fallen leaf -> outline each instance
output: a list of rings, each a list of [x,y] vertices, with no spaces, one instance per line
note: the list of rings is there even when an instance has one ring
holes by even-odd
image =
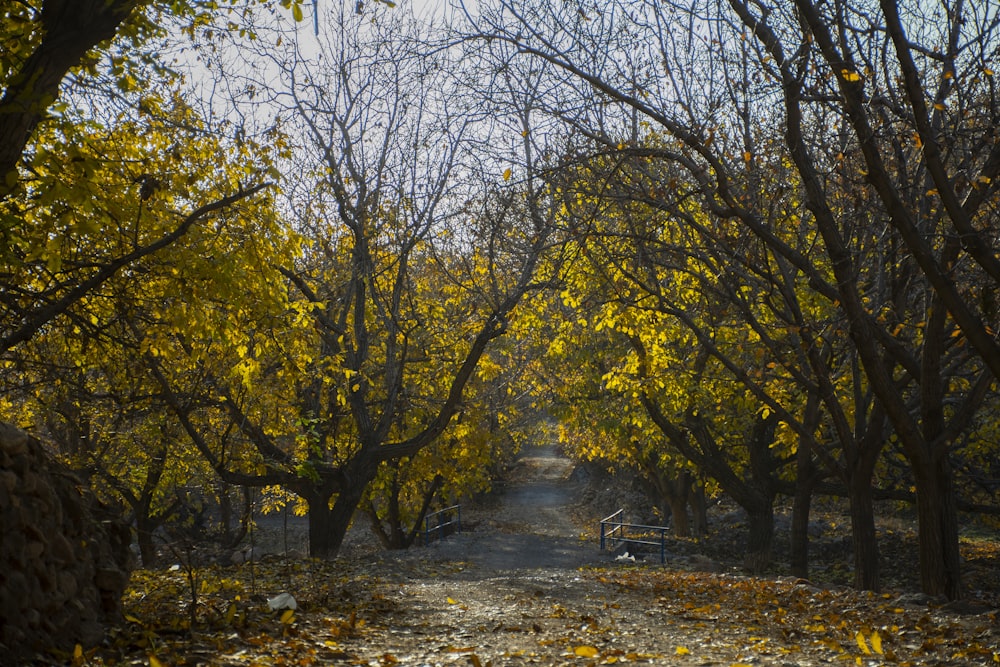
[[[883,650],[881,637],[877,631],[871,635],[870,639],[872,648],[876,654],[883,655]]]

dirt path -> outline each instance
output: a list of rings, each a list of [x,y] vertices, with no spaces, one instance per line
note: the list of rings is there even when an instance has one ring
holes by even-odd
[[[466,517],[477,524],[474,531],[451,536],[445,540],[414,552],[416,556],[444,562],[463,561],[470,567],[489,572],[546,568],[577,568],[600,557],[594,544],[580,541],[579,528],[573,524],[571,511],[582,488],[569,480],[573,463],[559,454],[555,446],[549,445],[532,449],[519,460],[498,507]]]
[[[366,549],[332,562],[270,557],[253,566],[250,591],[239,581],[249,570],[215,571],[215,582],[199,595],[205,618],[194,633],[178,631],[178,620],[186,617],[184,572],[170,570],[145,580],[127,609],[132,619],[107,649],[116,659],[86,664],[149,665],[149,651],[158,651],[161,664],[237,667],[275,665],[460,666],[653,664],[686,667],[820,667],[833,664],[856,665],[910,664],[916,667],[961,667],[998,664],[1000,640],[996,613],[963,614],[840,588],[823,588],[802,580],[750,578],[733,571],[712,573],[683,568],[679,558],[669,564],[618,562],[599,552],[596,541],[579,538],[585,527],[572,522],[586,488],[570,478],[571,464],[550,447],[531,448],[516,466],[510,485],[493,506],[469,511],[462,519],[476,528],[426,547],[391,553]],[[293,592],[301,604],[296,612],[268,610],[263,601],[282,591]]]
[[[592,541],[584,541],[571,516],[582,488],[570,480],[573,463],[560,455],[554,445],[530,449],[519,461],[497,506],[468,517],[477,524],[475,530],[451,536],[428,547],[407,551],[381,563],[394,590],[393,622],[379,642],[380,656],[365,651],[369,664],[392,663],[423,665],[471,664],[516,665],[532,662],[552,664],[575,661],[574,647],[588,645],[588,628],[597,613],[605,614],[612,604],[581,577],[580,567],[606,561]]]
[[[856,634],[880,627],[896,659],[916,665],[988,665],[995,634],[976,616],[970,622],[941,616],[929,625],[944,628],[941,635],[970,632],[980,638],[975,659],[970,651],[952,660],[924,651],[929,644],[907,643],[908,631],[884,630],[903,620],[893,602],[862,593],[826,590],[801,581],[781,582],[729,574],[708,574],[618,562],[599,552],[594,540],[583,541],[572,518],[583,488],[570,480],[571,464],[552,447],[533,448],[522,458],[497,506],[468,518],[480,524],[471,532],[451,536],[440,543],[377,559],[370,571],[379,580],[379,590],[365,615],[364,631],[343,644],[345,659],[351,664],[496,667],[511,665],[602,665],[628,663],[687,666],[817,667],[833,664],[883,665],[881,657],[861,650]],[[827,619],[839,619],[835,627]]]

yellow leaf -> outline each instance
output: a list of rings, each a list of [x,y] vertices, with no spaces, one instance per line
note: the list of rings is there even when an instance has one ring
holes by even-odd
[[[677,646],[675,652],[677,656],[689,655],[690,653],[689,649],[685,647],[681,646]]]
[[[292,4],[292,11],[293,19],[297,22],[301,22],[303,19],[303,14],[301,6],[298,1]]]
[[[877,631],[871,635],[870,639],[872,648],[874,652],[880,655],[883,655],[883,651],[881,637]]]
[[[845,81],[853,83],[861,80],[860,74],[854,71],[845,68],[841,70],[841,76]]]
[[[586,657],[590,658],[595,657],[599,655],[599,650],[595,647],[587,645],[582,645],[574,648],[574,654],[581,657]]]
[[[752,159],[752,153],[746,150],[743,154],[743,158],[745,162],[749,163]]]
[[[149,663],[150,667],[164,667],[163,663],[153,654],[148,655]]]
[[[83,649],[81,644],[77,643],[74,648],[73,655],[74,660],[82,659],[83,655]]]
[[[946,109],[945,105],[941,103],[936,103],[932,106],[937,110],[942,111]]]
[[[457,601],[450,597],[447,598],[447,603],[451,605],[457,604]]]
[[[286,624],[291,624],[294,620],[294,610],[288,609],[281,615],[281,623]]]
[[[125,614],[124,617],[125,620],[132,623],[141,624],[141,622],[138,618],[134,616],[129,614]]]
[[[856,635],[856,641],[859,647],[865,655],[871,655],[871,651],[868,646],[863,632],[859,631]]]
[[[482,664],[480,660],[477,655],[474,653],[468,656],[468,660],[473,667],[482,667]]]
[[[993,76],[994,72],[993,70],[988,67],[984,66],[983,71],[986,75],[987,76]],[[1000,659],[996,661],[1000,662]]]
[[[505,181],[509,181],[511,177],[512,173],[512,169],[511,168],[507,168],[503,173],[503,180]]]

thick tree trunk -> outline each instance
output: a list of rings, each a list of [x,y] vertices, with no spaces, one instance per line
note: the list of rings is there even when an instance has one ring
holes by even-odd
[[[679,537],[691,537],[691,528],[688,513],[688,506],[692,499],[692,476],[689,470],[682,470],[672,477],[660,467],[657,457],[648,453],[640,459],[640,475],[638,479],[643,491],[665,517],[669,511],[673,533]]]
[[[961,560],[959,549],[957,508],[955,495],[951,483],[952,475],[947,457],[942,457],[934,470],[919,471],[916,478],[921,586],[924,593],[935,596],[943,595],[950,600],[962,599],[964,593],[960,578]]]
[[[875,524],[871,480],[870,475],[855,475],[850,484],[849,493],[855,574],[854,575],[854,587],[858,589],[878,592],[880,588],[880,561]]]
[[[667,499],[671,515],[672,529],[675,536],[680,537],[691,537],[691,528],[688,513],[688,498],[685,494],[684,496],[672,496]]]
[[[308,519],[309,537],[309,557],[324,559],[336,557],[345,535],[335,536],[334,510],[329,507],[329,498],[314,497],[308,499],[309,507]]]
[[[679,537],[691,537],[691,531],[688,510],[692,496],[692,476],[690,471],[685,469],[679,472],[674,479],[667,480],[667,484],[670,489],[670,505],[674,534]]]
[[[748,543],[743,567],[751,574],[762,574],[770,565],[772,556],[774,529],[773,505],[769,502],[758,504],[751,509],[747,509],[749,524]]]
[[[317,495],[308,499],[309,505],[308,521],[309,525],[309,554],[311,558],[332,559],[338,555],[356,509],[360,503],[367,482],[363,483],[356,483],[341,490],[331,508],[329,504],[329,496],[324,497]]]

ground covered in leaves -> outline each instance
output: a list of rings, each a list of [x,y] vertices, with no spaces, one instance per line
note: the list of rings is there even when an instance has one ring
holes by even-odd
[[[517,479],[496,504],[464,518],[475,530],[397,555],[357,548],[336,563],[271,557],[237,566],[137,571],[125,602],[127,620],[101,645],[54,658],[63,665],[473,665],[593,665],[627,663],[681,665],[964,665],[1000,665],[1000,614],[997,610],[1000,566],[995,535],[963,543],[973,594],[967,603],[947,605],[906,593],[909,574],[890,569],[890,582],[904,586],[879,595],[859,593],[836,583],[841,569],[821,560],[815,581],[743,577],[725,558],[724,542],[672,542],[669,566],[618,559],[597,550],[594,526],[577,524],[582,483],[570,480],[568,462],[544,447],[522,461]],[[905,551],[913,536],[902,530],[889,536],[887,548]],[[294,597],[296,609],[271,609],[268,602],[284,592]]]

